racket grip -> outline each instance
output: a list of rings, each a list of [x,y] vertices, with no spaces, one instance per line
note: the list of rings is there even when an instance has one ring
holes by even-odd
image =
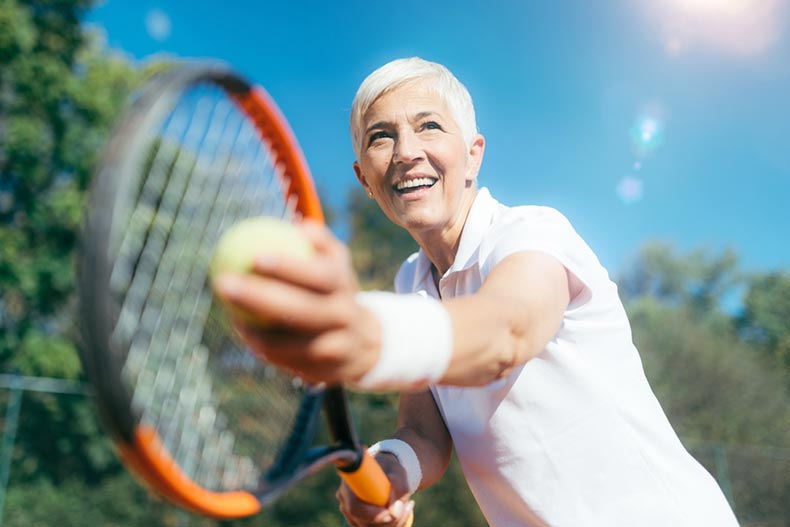
[[[364,448],[362,460],[357,469],[352,472],[348,472],[341,470],[337,471],[341,478],[358,498],[368,503],[382,507],[386,506],[389,501],[391,490],[391,485],[389,480],[384,472],[373,457]],[[412,527],[414,515],[413,512],[404,527]]]

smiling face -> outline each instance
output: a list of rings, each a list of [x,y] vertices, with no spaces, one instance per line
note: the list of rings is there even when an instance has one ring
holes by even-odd
[[[468,146],[445,101],[422,81],[412,81],[382,95],[369,107],[362,120],[362,140],[360,158],[353,165],[359,181],[391,221],[405,228],[417,239],[435,239],[437,235],[448,243],[454,244],[460,236],[466,216],[476,193],[475,182],[484,150],[484,138],[477,134]]]

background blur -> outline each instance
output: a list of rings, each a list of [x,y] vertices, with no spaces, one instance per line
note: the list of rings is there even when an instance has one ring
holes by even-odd
[[[347,123],[353,93],[366,74],[390,59],[415,55],[446,64],[471,91],[488,148],[479,181],[504,203],[554,206],[566,214],[618,282],[650,382],[687,447],[714,474],[744,526],[790,526],[790,252],[786,233],[790,220],[790,7],[788,0],[616,0],[603,4],[579,1],[403,1],[393,4],[350,2],[134,2],[75,0],[0,0],[0,427],[0,526],[98,525],[119,526],[205,526],[221,524],[182,513],[150,497],[122,469],[98,425],[79,364],[73,266],[84,199],[96,154],[127,98],[145,77],[181,59],[211,57],[230,63],[272,93],[299,137],[338,234],[349,242],[364,287],[388,288],[400,260],[415,248],[412,242],[385,221],[355,185]],[[333,497],[337,476],[327,470],[256,518],[221,525],[342,525]],[[442,483],[417,497],[420,525],[484,525],[455,463]],[[354,408],[364,441],[374,441],[394,426],[394,396],[355,396]]]

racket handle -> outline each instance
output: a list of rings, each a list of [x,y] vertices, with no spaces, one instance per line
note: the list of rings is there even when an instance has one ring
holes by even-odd
[[[368,503],[382,507],[386,506],[389,501],[391,490],[391,485],[389,480],[384,472],[375,460],[372,455],[363,449],[363,457],[361,463],[355,471],[349,472],[338,470],[339,475],[357,497]],[[404,527],[412,527],[413,519],[413,511],[408,521]]]

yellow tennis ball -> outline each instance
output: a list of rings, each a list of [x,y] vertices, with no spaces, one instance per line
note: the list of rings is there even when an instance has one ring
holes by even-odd
[[[222,234],[215,249],[209,268],[209,276],[212,283],[223,273],[236,273],[243,274],[252,272],[255,259],[262,254],[279,255],[307,259],[315,254],[312,244],[295,225],[287,221],[271,217],[254,217],[237,222]],[[241,313],[236,313],[246,319],[251,318]],[[260,325],[264,325],[265,321],[255,320]]]

